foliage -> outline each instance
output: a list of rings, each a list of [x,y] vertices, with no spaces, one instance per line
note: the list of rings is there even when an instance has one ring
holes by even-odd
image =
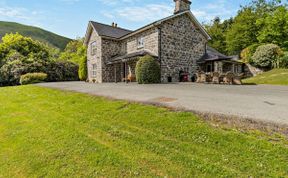
[[[84,39],[82,38],[75,40],[68,43],[64,51],[64,52],[61,53],[59,60],[62,61],[68,61],[73,62],[79,65],[79,72],[78,70],[79,79],[83,81],[86,81],[87,77],[87,49],[85,45],[84,44]]]
[[[239,54],[242,50],[254,44],[273,43],[278,45],[283,48],[288,49],[288,31],[287,33],[288,27],[287,28],[288,20],[288,10],[286,5],[279,0],[253,0],[251,3],[245,6],[242,6],[237,15],[232,19],[227,20],[223,22],[219,20],[214,21],[211,25],[206,25],[206,28],[213,39],[209,42],[209,46],[210,45],[219,51],[231,55]]]
[[[0,43],[0,85],[15,85],[19,84],[20,79],[21,75],[28,73],[40,72],[44,72],[46,64],[51,61],[51,57],[49,53],[49,47],[40,43],[40,42],[32,40],[31,38],[21,36],[20,34],[6,34],[2,39],[2,43]]]
[[[253,54],[255,53],[257,49],[260,45],[261,44],[253,44],[242,50],[240,55],[242,62],[247,63],[251,63],[253,62],[252,59]]]
[[[79,79],[82,81],[86,81],[87,77],[87,57],[82,57],[82,59],[79,65],[79,72],[78,70]]]
[[[266,72],[265,72],[262,74],[258,75],[255,77],[249,78],[242,81],[243,83],[250,84],[264,84],[281,85],[288,85],[288,69],[273,69],[273,70]]]
[[[31,84],[36,83],[44,82],[47,78],[47,74],[43,73],[28,73],[26,74],[21,76],[20,80],[20,84],[23,85]]]
[[[279,134],[271,135],[251,129],[248,131],[225,127],[218,123],[217,128],[204,121],[194,114],[186,112],[173,112],[167,109],[130,103],[123,101],[113,101],[98,97],[82,94],[49,89],[33,86],[22,86],[0,88],[0,109],[0,115],[1,131],[0,138],[1,142],[0,151],[1,156],[0,163],[0,177],[146,177],[277,177],[285,177],[287,173],[287,158],[288,152],[287,139]]]
[[[68,61],[76,63],[80,65],[80,63],[84,60],[86,60],[82,58],[87,58],[87,51],[85,46],[84,45],[84,39],[83,38],[79,39],[69,42],[66,47],[63,53],[61,53],[59,60],[64,61]]]
[[[267,45],[262,45],[258,47],[256,51],[252,57],[253,63],[257,66],[263,68],[270,68],[274,67],[275,68],[279,68],[279,59],[283,54],[283,53],[280,47],[274,44],[265,44]]]
[[[288,9],[285,7],[280,6],[282,7],[279,7],[273,12],[269,15],[264,18],[258,20],[257,22],[258,26],[262,26],[262,27],[257,38],[260,43],[273,43],[279,45],[279,46],[287,49],[288,51],[288,46],[286,46],[286,45],[288,41]]]
[[[5,35],[2,39],[2,43],[0,43],[0,85],[18,85],[20,82],[20,76],[29,73],[35,73],[42,72],[48,74],[48,81],[58,81],[55,79],[64,80],[69,80],[78,79],[77,75],[78,69],[77,65],[70,62],[55,62],[56,60],[57,54],[59,51],[46,45],[32,39],[28,37],[25,37],[17,33],[15,34],[9,34]]]
[[[53,61],[48,64],[47,65],[45,71],[48,75],[47,81],[55,82],[58,81],[75,81],[79,80],[78,73],[79,68],[78,65],[72,62],[66,61]]]
[[[18,33],[24,36],[30,37],[34,40],[37,40],[42,42],[43,43],[48,44],[53,47],[56,48],[58,48],[63,51],[68,42],[69,42],[72,40],[67,38],[47,31],[36,27],[28,26],[12,22],[0,22],[0,39],[8,33]]]
[[[160,83],[160,67],[159,63],[152,57],[147,55],[145,56],[140,58],[136,66],[136,78],[138,83],[140,84],[159,83]]]
[[[227,32],[226,34],[226,38],[227,48],[228,54],[238,54],[242,51],[241,50],[253,44],[257,43],[257,33],[258,29],[255,23],[257,21],[255,21],[258,17],[256,13],[250,8],[245,8],[241,10],[235,18],[231,27]]]
[[[211,37],[213,39],[209,41],[209,46],[210,46],[216,49],[220,52],[223,53],[227,53],[226,47],[225,34],[230,27],[233,22],[233,20],[232,19],[226,20],[222,23],[221,24],[221,19],[218,17],[216,17],[212,23],[212,25],[206,25],[205,27],[208,33]]]
[[[285,52],[283,56],[279,59],[279,67],[282,68],[288,68],[288,52]]]

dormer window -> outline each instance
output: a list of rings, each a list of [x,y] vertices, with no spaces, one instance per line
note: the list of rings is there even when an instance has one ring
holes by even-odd
[[[139,37],[137,40],[137,47],[139,48],[143,48],[144,46],[144,37]]]
[[[96,41],[94,42],[92,42],[91,45],[91,54],[92,56],[96,55],[97,51],[97,45]]]

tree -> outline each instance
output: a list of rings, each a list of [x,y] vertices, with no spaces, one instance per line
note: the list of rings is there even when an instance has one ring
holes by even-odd
[[[255,22],[258,18],[258,17],[255,12],[253,12],[252,8],[247,7],[241,10],[236,17],[235,16],[234,22],[231,27],[228,31],[226,35],[226,38],[227,50],[229,54],[239,54],[241,50],[249,46],[258,42],[257,37],[257,32],[258,30]]]
[[[225,34],[230,27],[233,21],[232,19],[226,20],[222,23],[221,24],[221,19],[218,17],[217,17],[213,20],[212,25],[207,25],[205,26],[212,39],[212,40],[209,41],[209,46],[210,46],[216,49],[220,52],[225,53],[227,53],[226,46],[225,38]]]
[[[279,45],[279,46],[287,49],[288,51],[288,46],[286,46],[288,43],[288,11],[286,7],[282,6],[278,7],[275,11],[271,13],[271,15],[265,17],[265,18],[257,20],[257,26],[262,27],[257,38],[258,39],[260,43],[273,43]]]
[[[59,60],[66,61],[74,62],[75,63],[79,65],[81,62],[83,57],[86,57],[86,48],[83,43],[84,43],[84,39],[83,38],[79,38],[79,39],[69,42],[66,47],[63,53],[61,53]]]
[[[0,81],[1,85],[14,85],[19,84],[20,76],[27,73],[40,72],[44,70],[46,64],[51,61],[51,57],[49,53],[49,47],[37,41],[30,39],[32,38],[25,37],[17,33],[15,34],[6,34],[2,39],[2,43],[0,43]]]

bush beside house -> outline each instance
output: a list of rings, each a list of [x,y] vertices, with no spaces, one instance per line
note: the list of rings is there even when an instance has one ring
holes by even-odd
[[[258,67],[266,69],[279,68],[280,66],[280,58],[283,54],[283,52],[280,47],[274,44],[265,44],[267,45],[262,45],[258,47],[252,57],[252,60],[254,64]]]
[[[136,78],[138,83],[141,84],[160,83],[161,74],[160,73],[160,66],[158,62],[152,57],[147,55],[148,56],[141,57],[137,63],[136,68]]]

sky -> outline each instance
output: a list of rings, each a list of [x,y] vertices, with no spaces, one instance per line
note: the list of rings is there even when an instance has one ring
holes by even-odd
[[[147,24],[173,14],[174,7],[175,5],[173,0],[0,0],[0,21],[7,21],[16,22],[28,25],[36,26],[69,38],[84,37],[88,23],[91,20],[111,25],[115,21],[120,27],[132,30],[137,29]],[[226,19],[235,16],[241,5],[246,5],[252,0],[192,0],[191,10],[193,13],[201,23],[210,23],[217,15],[222,19]]]

